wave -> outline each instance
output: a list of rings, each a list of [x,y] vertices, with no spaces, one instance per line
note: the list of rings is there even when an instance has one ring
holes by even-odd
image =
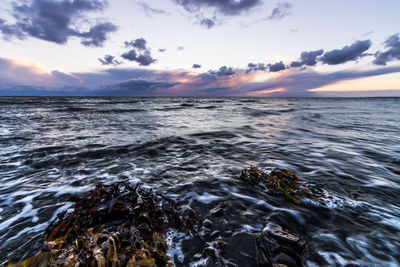
[[[297,110],[292,108],[288,109],[273,109],[261,110],[262,109],[247,108],[247,107],[243,109],[252,116],[256,117],[260,116],[275,115],[280,115],[283,113],[293,112]]]

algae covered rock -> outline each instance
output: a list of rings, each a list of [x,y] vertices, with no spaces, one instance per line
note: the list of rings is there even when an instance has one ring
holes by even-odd
[[[186,233],[197,232],[196,228],[201,224],[196,213],[183,214],[173,201],[163,196],[141,188],[137,186],[133,188],[128,183],[116,183],[109,185],[99,185],[76,203],[74,210],[70,213],[65,212],[58,214],[57,219],[50,224],[46,231],[46,237],[42,251],[35,256],[17,264],[13,264],[9,266],[168,266],[172,265],[167,254],[168,247],[166,241],[166,234],[169,229],[173,228]]]
[[[310,198],[315,198],[317,199],[323,196],[320,194],[312,194],[306,183],[301,181],[299,177],[292,171],[285,169],[276,169],[271,171],[270,173],[264,172],[255,167],[251,166],[251,167],[247,169],[243,169],[240,177],[252,185],[260,185],[265,186],[269,193],[284,196],[286,199],[296,204],[300,204],[301,200],[297,197],[304,196]]]

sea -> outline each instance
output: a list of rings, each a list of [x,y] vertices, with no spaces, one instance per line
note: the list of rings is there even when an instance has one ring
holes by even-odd
[[[72,207],[75,199],[101,183],[106,184],[122,181],[152,189],[176,201],[179,206],[192,208],[208,224],[216,239],[226,239],[238,233],[261,233],[275,227],[300,236],[306,243],[302,256],[304,266],[400,266],[400,98],[256,98],[236,97],[228,98],[170,97],[0,97],[0,262],[15,254],[14,260],[21,260],[38,252],[43,232],[57,214]],[[323,203],[305,199],[297,205],[260,187],[255,187],[240,179],[242,169],[254,166],[265,171],[282,168],[294,171],[305,184],[329,196]],[[179,239],[171,257],[176,264],[190,263],[188,248],[179,247]]]

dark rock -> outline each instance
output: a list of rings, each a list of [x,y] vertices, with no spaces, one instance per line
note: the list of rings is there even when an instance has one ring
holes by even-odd
[[[242,232],[234,234],[231,238],[227,239],[226,245],[224,247],[221,252],[221,256],[228,261],[232,262],[238,266],[271,266],[267,259],[268,255],[259,255],[264,252],[259,250],[257,240],[255,235],[251,233]]]
[[[208,245],[203,239],[198,236],[196,236],[189,240],[183,240],[181,244],[183,255],[184,253],[184,259],[183,266],[189,266],[192,261],[193,258],[198,256],[198,254],[203,254],[203,251]]]
[[[270,230],[266,232],[268,236],[272,237],[276,240],[281,244],[289,246],[299,250],[303,249],[305,245],[305,241],[303,240],[298,236],[289,232],[281,230]]]
[[[215,208],[210,211],[213,217],[220,217],[224,215],[224,210],[221,208]]]
[[[206,219],[203,221],[203,226],[207,228],[211,228],[212,224],[212,222],[210,220]]]
[[[217,230],[215,231],[213,231],[210,235],[211,238],[214,239],[221,235],[221,232]]]
[[[284,264],[288,266],[289,267],[297,267],[296,261],[287,255],[283,253],[281,253],[277,255],[276,260],[277,263]]]
[[[206,247],[208,248],[205,248],[203,253],[204,253],[205,256],[209,256],[210,257],[214,260],[218,259],[217,258],[217,254],[215,248],[211,247]]]

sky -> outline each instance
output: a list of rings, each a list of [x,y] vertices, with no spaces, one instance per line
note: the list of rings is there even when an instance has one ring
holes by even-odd
[[[0,95],[69,95],[144,96],[309,96],[400,96],[400,0],[338,0],[334,1],[306,0],[277,1],[267,0],[150,0],[144,1],[126,0],[2,0],[0,4]]]

